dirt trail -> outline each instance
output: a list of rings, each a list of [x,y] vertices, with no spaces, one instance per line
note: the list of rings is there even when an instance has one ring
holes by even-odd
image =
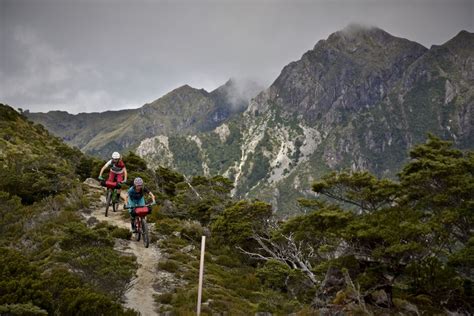
[[[155,303],[152,295],[157,293],[152,286],[157,282],[156,266],[161,257],[161,253],[157,247],[151,243],[149,248],[145,248],[142,241],[131,240],[129,241],[120,241],[120,250],[135,255],[137,259],[138,267],[135,278],[131,281],[129,290],[125,293],[125,306],[134,309],[144,316],[155,315],[159,314],[155,310]],[[109,222],[107,223],[123,228],[130,229],[130,221],[122,218],[122,207],[123,203],[121,203],[118,212],[113,212],[109,207],[108,217],[105,217],[105,202],[104,191],[100,186],[86,182],[93,190],[102,192],[100,206],[93,208],[92,212],[87,218],[95,217],[98,221]]]

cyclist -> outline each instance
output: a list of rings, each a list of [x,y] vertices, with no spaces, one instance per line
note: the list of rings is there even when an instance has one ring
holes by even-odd
[[[118,152],[114,152],[111,157],[112,159],[107,162],[102,168],[99,175],[99,179],[101,180],[101,183],[104,187],[106,184],[106,182],[102,176],[102,175],[107,168],[110,167],[109,175],[107,181],[113,182],[117,182],[117,192],[120,197],[120,184],[127,182],[127,170],[121,156]]]
[[[144,195],[147,194],[151,197],[153,203],[151,204],[156,204],[155,197],[152,192],[145,187],[142,178],[138,177],[134,179],[133,186],[130,187],[125,198],[125,205],[127,205],[128,209],[131,219],[131,227],[133,232],[136,232],[135,221],[135,213],[132,207],[141,206],[145,206],[145,200]],[[151,212],[151,208],[149,208],[149,212]]]

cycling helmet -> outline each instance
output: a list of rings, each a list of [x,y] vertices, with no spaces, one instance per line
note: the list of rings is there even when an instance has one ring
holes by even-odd
[[[120,159],[120,154],[118,152],[114,152],[112,155],[112,159]]]
[[[144,182],[143,182],[142,178],[138,177],[134,179],[134,185],[137,186],[142,186]]]

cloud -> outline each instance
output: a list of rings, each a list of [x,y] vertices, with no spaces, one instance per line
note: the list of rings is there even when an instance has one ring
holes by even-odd
[[[84,63],[78,63],[68,59],[60,50],[54,48],[41,39],[35,31],[29,28],[17,26],[12,32],[7,53],[10,62],[13,63],[14,71],[8,71],[2,62],[0,85],[0,102],[10,103],[14,100],[11,106],[17,106],[36,111],[45,111],[55,109],[67,110],[74,113],[104,110],[110,108],[123,108],[128,106],[139,107],[137,103],[124,100],[118,100],[106,90],[97,88],[105,77],[92,64]]]
[[[233,108],[235,110],[240,110],[243,105],[246,104],[260,92],[266,87],[255,79],[245,78],[232,78],[230,82],[228,89],[226,91],[226,96],[229,103]]]
[[[0,0],[0,101],[16,106],[33,110],[61,109],[75,112],[92,110],[97,111],[122,108],[129,105],[136,107],[151,101],[184,84],[211,91],[233,77],[252,77],[268,86],[289,62],[297,60],[316,43],[353,21],[374,25],[394,35],[419,42],[427,47],[445,42],[463,29],[472,31],[472,0],[294,0],[231,0],[227,1],[205,0],[200,1],[188,0],[139,0],[135,1],[119,0]]]

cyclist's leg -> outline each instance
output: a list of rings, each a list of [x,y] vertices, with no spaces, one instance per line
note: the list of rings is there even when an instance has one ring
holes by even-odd
[[[112,182],[114,182],[115,174],[111,171],[109,171],[108,177],[107,181]]]
[[[119,198],[120,196],[121,188],[120,183],[124,180],[123,175],[124,177],[123,173],[119,173],[121,174],[116,174],[116,180],[118,184],[117,188],[117,192]]]

